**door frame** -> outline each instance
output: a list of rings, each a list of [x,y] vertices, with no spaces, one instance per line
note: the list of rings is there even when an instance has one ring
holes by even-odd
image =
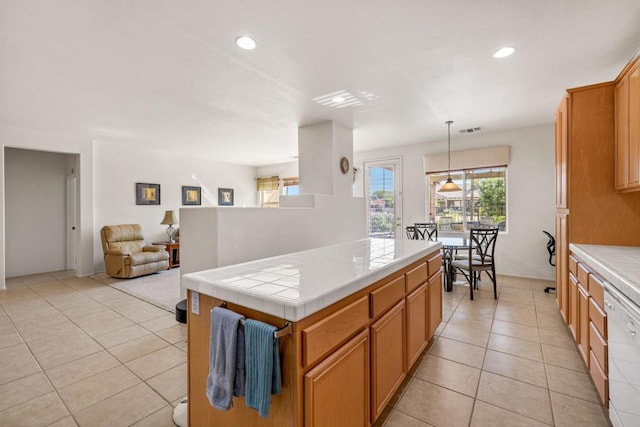
[[[74,174],[66,176],[66,234],[67,238],[66,245],[66,270],[76,270],[77,266],[76,254],[77,218],[77,182],[78,180],[77,175]]]

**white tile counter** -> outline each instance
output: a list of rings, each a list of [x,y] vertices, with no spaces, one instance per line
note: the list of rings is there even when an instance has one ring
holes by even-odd
[[[366,287],[400,269],[441,248],[441,243],[420,240],[362,239],[219,268],[182,275],[182,283],[186,288],[212,297],[266,313],[291,321],[298,321]]]
[[[603,279],[628,297],[637,304],[640,305],[640,247],[570,244],[569,249],[581,260]]]

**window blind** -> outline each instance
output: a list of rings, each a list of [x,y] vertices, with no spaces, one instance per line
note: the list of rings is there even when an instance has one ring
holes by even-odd
[[[294,186],[299,185],[299,178],[297,177],[289,177],[287,178],[283,178],[283,186],[287,187],[288,186]]]
[[[279,176],[273,176],[268,178],[257,178],[257,191],[269,191],[278,190],[279,186]]]
[[[510,150],[510,146],[495,146],[477,149],[456,151],[451,151],[451,166],[450,170],[464,170],[495,167],[500,166],[508,166]],[[440,172],[446,172],[448,169],[448,153],[445,152],[423,156],[424,172],[428,174]]]

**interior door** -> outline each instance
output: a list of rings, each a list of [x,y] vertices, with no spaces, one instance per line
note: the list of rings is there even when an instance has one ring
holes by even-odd
[[[370,237],[393,239],[397,237],[402,239],[402,201],[401,164],[400,159],[397,158],[364,163],[365,175],[365,196],[369,202],[369,207],[367,211],[367,219]]]

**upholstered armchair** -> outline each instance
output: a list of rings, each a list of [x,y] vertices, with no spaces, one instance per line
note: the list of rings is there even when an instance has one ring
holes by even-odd
[[[169,263],[169,254],[162,245],[145,245],[140,225],[135,224],[104,226],[101,230],[101,238],[104,255],[106,274],[116,278],[130,278],[148,274],[168,269]]]

